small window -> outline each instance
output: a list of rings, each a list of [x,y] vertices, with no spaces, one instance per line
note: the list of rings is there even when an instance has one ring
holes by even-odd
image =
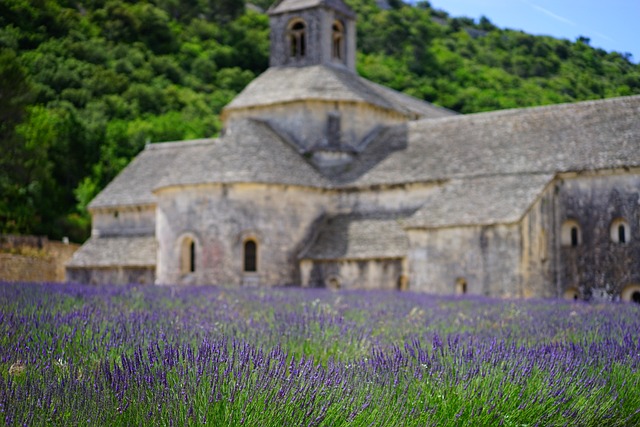
[[[467,292],[467,283],[466,279],[462,278],[458,278],[456,281],[456,294],[459,295],[465,295]]]
[[[612,222],[611,227],[610,233],[611,239],[614,243],[625,244],[629,243],[631,238],[630,228],[628,223],[623,219],[617,219]]]
[[[622,291],[621,296],[621,300],[626,302],[630,302],[640,304],[640,285],[636,284],[632,284],[625,287]]]
[[[180,261],[181,266],[180,268],[182,274],[187,274],[195,272],[196,268],[196,243],[194,239],[190,237],[186,237],[182,239],[181,248]]]
[[[576,301],[580,298],[579,297],[580,294],[578,289],[574,287],[571,287],[566,290],[563,295],[565,300],[572,301]]]
[[[561,243],[563,246],[576,247],[582,244],[582,238],[581,231],[579,223],[576,220],[570,219],[564,222],[562,226],[561,235]]]
[[[332,28],[332,58],[339,60],[343,60],[344,56],[344,27],[340,21],[334,21]]]
[[[571,246],[574,247],[578,246],[578,241],[579,243],[578,236],[578,230],[577,226],[572,226],[571,229]]]
[[[327,138],[329,146],[336,148],[340,146],[341,134],[341,118],[340,113],[332,112],[327,115]]]
[[[306,24],[302,20],[297,20],[292,23],[289,28],[288,34],[290,50],[290,57],[295,58],[303,58],[306,54]]]
[[[244,244],[244,272],[257,272],[257,243],[253,240],[247,240]]]

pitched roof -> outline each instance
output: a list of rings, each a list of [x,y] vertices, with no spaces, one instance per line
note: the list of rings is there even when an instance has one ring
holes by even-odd
[[[434,181],[444,179],[505,174],[523,174],[552,173],[640,166],[640,95],[603,100],[448,117],[407,123],[381,135],[388,145],[407,147],[392,152],[373,168],[357,176],[348,184],[353,186]]]
[[[452,226],[487,225],[501,223],[514,223],[520,220],[523,215],[553,179],[553,175],[544,174],[540,175],[504,175],[452,180],[431,194],[425,201],[424,206],[411,217],[403,222],[404,228],[436,228]]]
[[[355,18],[355,13],[341,0],[281,0],[273,4],[268,10],[268,14],[273,15],[317,7],[325,7],[336,10],[349,17]]]
[[[174,161],[154,187],[158,188],[177,185],[187,185],[209,183],[238,183],[245,182],[308,186],[313,187],[328,187],[331,183],[314,168],[291,146],[277,135],[267,124],[254,120],[242,120],[235,123],[228,128],[223,138],[202,141],[201,143],[183,147],[174,153]],[[163,145],[150,146],[150,149],[164,150]]]
[[[399,222],[400,215],[380,215],[340,215],[327,219],[320,228],[318,236],[310,246],[300,254],[299,259],[328,260],[348,259],[352,260],[363,259],[400,258],[406,256],[408,248],[408,239]]]
[[[164,186],[219,182],[256,182],[329,188],[344,188],[468,178],[482,176],[524,174],[552,174],[560,172],[604,169],[640,166],[640,96],[486,113],[418,121],[383,129],[343,174],[333,176],[322,174],[266,124],[251,120],[242,120],[230,126],[223,138],[148,145],[90,204],[89,208],[156,203],[152,189]]]
[[[157,244],[154,236],[127,236],[125,237],[92,237],[83,244],[81,248],[76,251],[71,259],[66,266],[72,268],[87,267],[111,267],[115,266],[128,267],[151,267],[156,265]]]
[[[177,154],[195,144],[199,145],[200,141],[186,141],[182,142],[162,144],[162,149],[156,149],[157,144],[150,144],[129,163],[121,173],[114,178],[89,204],[89,208],[96,208],[114,206],[155,204],[155,198],[151,191],[170,168],[173,161]]]
[[[457,115],[455,112],[425,102],[369,81],[348,70],[341,67],[325,65],[318,65],[305,67],[271,67],[255,79],[223,109],[223,117],[233,110],[252,107],[261,107],[278,104],[310,100],[368,103],[385,109],[394,111],[409,116],[436,118]]]

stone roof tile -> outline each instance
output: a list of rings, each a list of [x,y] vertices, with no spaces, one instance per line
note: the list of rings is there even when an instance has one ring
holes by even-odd
[[[403,221],[403,227],[408,228],[437,228],[455,226],[488,225],[500,223],[514,223],[520,220],[524,214],[554,178],[553,175],[544,174],[540,175],[503,175],[452,180],[441,187],[429,196],[426,200],[423,207],[410,218]]]
[[[128,164],[89,204],[89,208],[97,208],[117,206],[155,204],[155,198],[151,191],[157,184],[172,168],[172,164],[178,153],[197,145],[202,144],[203,140],[157,144],[148,144],[143,151]]]
[[[310,247],[300,255],[300,259],[329,260],[347,259],[351,260],[364,259],[377,259],[400,258],[405,257],[408,249],[408,239],[399,222],[402,215],[389,215],[380,214],[376,215],[338,215],[327,219],[320,229],[317,237]]]
[[[354,73],[341,67],[324,65],[303,67],[272,67],[256,78],[237,96],[224,108],[223,117],[233,110],[254,107],[261,107],[278,104],[310,100],[354,102],[368,103],[386,109],[395,111],[408,116],[427,117],[432,118],[449,116],[458,114],[444,108],[436,106],[374,83],[361,77]]]
[[[274,15],[302,10],[317,7],[325,7],[337,10],[348,17],[355,18],[355,14],[352,9],[347,6],[342,0],[282,0],[273,4],[268,10],[268,15]]]
[[[348,184],[353,186],[435,181],[445,179],[504,174],[552,173],[640,166],[640,96],[593,101],[465,115],[412,122],[397,126],[395,130],[380,135],[392,146],[406,146],[405,150],[396,150],[374,167]]]
[[[71,259],[66,265],[71,268],[100,267],[151,267],[156,265],[157,248],[157,244],[154,236],[129,236],[125,237],[92,237],[83,244],[81,248],[76,251]]]
[[[308,163],[297,151],[278,136],[267,124],[254,120],[243,120],[235,123],[228,128],[223,138],[213,140],[181,150],[175,154],[175,159],[171,167],[155,187],[159,188],[176,185],[186,185],[210,183],[236,183],[243,182],[309,186],[314,187],[328,187],[331,183]]]

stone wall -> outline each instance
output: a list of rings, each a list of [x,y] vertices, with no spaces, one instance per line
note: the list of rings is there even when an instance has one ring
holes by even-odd
[[[154,284],[155,280],[155,268],[151,267],[93,267],[91,268],[68,268],[66,279],[68,282],[88,284],[113,284],[117,285],[134,283],[139,284]]]
[[[554,192],[554,185],[550,185],[526,214],[520,224],[522,239],[522,255],[520,268],[522,284],[522,297],[560,297],[567,289],[558,286],[555,275],[557,268],[558,240],[556,222],[556,198]]]
[[[618,299],[627,286],[640,284],[640,176],[622,172],[618,173],[585,174],[565,177],[559,181],[557,190],[558,204],[556,233],[560,237],[563,224],[570,220],[578,226],[579,240],[576,245],[572,245],[570,240],[559,245],[559,258],[558,283],[563,288],[577,287],[581,297],[588,299]],[[620,220],[624,220],[628,226],[624,243],[615,241],[618,232],[616,224]]]
[[[327,114],[339,114],[341,118],[340,123],[341,143],[356,146],[377,127],[381,125],[390,125],[403,123],[407,119],[401,114],[363,103],[347,102],[328,102],[309,100],[277,105],[232,110],[227,113],[227,122],[247,118],[258,118],[270,120],[275,128],[282,133],[286,133],[300,148],[307,149],[327,138]]]
[[[343,64],[348,68],[355,71],[356,41],[356,33],[355,22],[332,10],[317,8],[287,13],[270,17],[270,40],[271,44],[270,57],[270,66],[274,67],[281,66],[305,66],[321,64]],[[302,19],[306,25],[305,55],[301,57],[292,57],[290,43],[287,34],[291,20]],[[332,57],[332,26],[335,19],[342,21],[345,26],[345,38],[343,59],[339,60]]]
[[[52,282],[63,282],[65,278],[65,265],[80,245],[49,241],[46,237],[34,236],[1,236],[0,241],[0,280],[7,281]]]
[[[275,185],[247,184],[209,185],[163,189],[157,192],[157,240],[159,245],[157,282],[162,284],[181,283],[235,285],[245,284],[258,285],[276,285],[299,284],[300,278],[297,258],[304,245],[309,244],[317,227],[317,223],[327,211],[331,211],[331,200],[325,192],[316,189]],[[248,238],[257,242],[257,272],[244,273],[243,260],[243,247]],[[185,274],[181,265],[184,238],[195,241],[195,272]]]
[[[141,235],[155,235],[155,206],[132,206],[130,207],[121,207],[94,209],[91,211],[92,217],[92,235],[105,237],[114,236]]]
[[[324,287],[338,289],[400,289],[404,287],[402,284],[405,272],[402,259],[380,259],[378,260],[350,260],[328,261],[317,261],[305,260],[301,262],[302,287]]]
[[[410,250],[408,259],[409,267],[409,289],[440,294],[453,294],[457,292],[460,283],[466,283],[466,291],[471,294],[488,295],[499,297],[523,297],[520,276],[521,242],[519,226],[515,225],[474,226],[421,230],[409,230]]]

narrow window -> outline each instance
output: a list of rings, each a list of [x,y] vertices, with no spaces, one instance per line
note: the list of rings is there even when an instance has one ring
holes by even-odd
[[[463,295],[467,293],[467,283],[466,279],[462,278],[458,278],[456,281],[456,294],[459,295]]]
[[[578,229],[576,226],[572,226],[574,227],[571,227],[571,246],[574,247],[578,246]]]
[[[340,146],[341,132],[340,134],[341,121],[341,117],[339,113],[332,112],[327,115],[327,137],[328,143],[330,147],[338,148]]]
[[[630,242],[632,237],[630,231],[629,224],[622,217],[613,221],[611,225],[610,231],[610,235],[612,242],[622,244],[626,244]]]
[[[618,239],[619,243],[626,243],[626,231],[625,226],[621,224],[621,225],[618,226]]]
[[[189,256],[190,260],[189,265],[189,272],[195,272],[195,242],[191,240],[190,247],[190,252]]]
[[[184,237],[181,242],[180,255],[180,270],[182,274],[187,274],[195,272],[196,262],[196,244],[194,239],[189,237]]]
[[[342,60],[344,55],[344,33],[342,24],[338,21],[334,21],[332,28],[332,57],[335,59]]]
[[[580,225],[575,219],[569,219],[564,221],[562,225],[561,234],[561,244],[564,246],[577,247],[582,243],[582,239]]]
[[[293,58],[300,58],[306,56],[306,24],[302,21],[296,21],[290,28],[288,33],[290,49],[290,56]]]
[[[244,245],[244,272],[257,272],[257,246],[255,241],[251,240],[247,240]]]

